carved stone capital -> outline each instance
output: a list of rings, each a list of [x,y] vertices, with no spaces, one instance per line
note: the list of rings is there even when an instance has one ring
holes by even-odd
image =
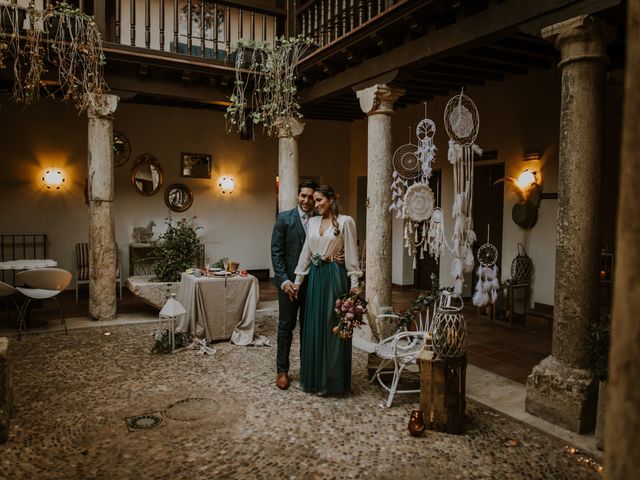
[[[302,133],[304,129],[305,123],[299,119],[293,118],[281,118],[276,121],[276,126],[278,129],[278,138],[297,137]]]
[[[119,100],[118,96],[110,94],[87,94],[90,100],[87,113],[90,118],[107,118],[112,119],[114,113],[117,107]]]
[[[362,111],[368,115],[383,114],[390,115],[393,111],[393,105],[397,99],[404,95],[405,90],[392,87],[385,84],[378,84],[356,92]]]
[[[555,45],[561,52],[561,60],[558,66],[563,69],[567,64],[579,61],[608,62],[606,48],[615,36],[616,29],[602,20],[588,15],[581,15],[545,28],[540,32],[543,38],[553,41]]]

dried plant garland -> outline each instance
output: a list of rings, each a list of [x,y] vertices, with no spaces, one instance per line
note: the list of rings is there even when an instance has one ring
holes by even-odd
[[[268,43],[239,41],[235,46],[235,78],[234,87],[230,100],[231,104],[227,109],[225,117],[228,131],[236,130],[245,135],[248,131],[248,122],[261,125],[268,136],[277,135],[279,128],[290,129],[290,123],[286,120],[301,118],[302,114],[298,99],[296,67],[300,59],[311,49],[313,39],[300,36],[290,38],[277,38],[275,48]]]
[[[23,28],[18,5],[2,5],[8,14],[3,16],[0,25],[0,68],[7,68],[10,64],[13,69],[14,86],[12,95],[15,101],[26,105],[34,103],[39,99],[41,91],[52,97],[61,94],[64,100],[69,102],[80,112],[90,107],[99,107],[102,99],[101,95],[109,90],[104,78],[104,69],[105,61],[100,34],[93,18],[77,9],[65,3],[51,4],[44,10],[38,9],[32,1],[27,9],[28,28]],[[57,72],[57,80],[44,78],[52,66]]]

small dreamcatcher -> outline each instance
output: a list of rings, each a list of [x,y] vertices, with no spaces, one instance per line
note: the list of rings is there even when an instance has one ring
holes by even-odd
[[[434,208],[434,209],[430,219],[429,228],[427,236],[427,246],[429,254],[438,262],[445,245],[447,245],[444,233],[444,211],[439,207]]]
[[[482,150],[474,144],[479,128],[479,115],[474,102],[462,92],[451,98],[445,107],[444,120],[447,133],[450,139],[449,143],[448,160],[453,165],[454,199],[451,217],[455,218],[452,251],[454,257],[451,268],[451,273],[454,278],[454,292],[461,295],[464,282],[463,275],[472,271],[475,264],[472,247],[476,240],[471,214],[472,210],[473,186],[473,160],[474,154],[481,154]]]
[[[422,165],[422,173],[425,181],[430,178],[432,170],[432,164],[435,159],[435,154],[436,148],[433,142],[436,129],[435,124],[430,118],[424,118],[418,125],[416,128],[416,136],[418,137],[419,143],[420,160]]]
[[[427,230],[427,225],[434,210],[435,203],[433,191],[426,183],[415,183],[407,189],[404,201],[403,212],[403,217],[405,221],[404,233],[405,245],[409,250],[409,254],[414,257],[414,269],[417,268],[417,257],[419,253],[421,259],[425,258],[423,253],[428,251]]]
[[[393,159],[393,165],[394,169],[393,176],[393,182],[391,186],[392,194],[392,202],[389,208],[390,211],[396,210],[396,216],[401,219],[404,202],[405,193],[411,182],[415,181],[422,175],[422,164],[420,158],[420,151],[418,146],[409,143],[401,146],[394,152]]]
[[[477,257],[479,264],[477,272],[478,279],[472,301],[475,306],[480,307],[495,303],[497,299],[497,291],[499,287],[498,270],[497,264],[498,256],[498,252],[496,247],[490,243],[490,228],[488,224],[487,229],[487,243],[480,246],[477,252]]]

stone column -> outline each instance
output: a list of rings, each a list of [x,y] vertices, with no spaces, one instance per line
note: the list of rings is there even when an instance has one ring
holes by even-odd
[[[110,320],[116,317],[116,277],[117,261],[113,209],[114,180],[113,131],[113,116],[120,98],[114,95],[98,95],[88,111],[88,180],[89,214],[90,296],[89,308],[91,318],[95,320]]]
[[[588,350],[587,346],[589,326],[598,316],[599,221],[598,217],[600,164],[602,159],[602,138],[605,67],[607,62],[606,47],[611,31],[600,21],[590,16],[580,16],[543,29],[542,36],[553,41],[562,54],[559,67],[562,71],[559,167],[559,200],[557,227],[556,265],[552,354],[535,367],[527,382],[526,411],[580,434],[594,427],[597,390],[597,382],[588,367]]]
[[[305,124],[296,118],[278,120],[279,154],[279,163],[278,167],[279,183],[279,194],[278,201],[279,211],[289,210],[297,206],[297,197],[299,181],[298,156],[298,147],[297,138],[303,131]]]
[[[404,90],[397,89],[381,83],[357,92],[362,110],[368,115],[367,188],[366,251],[366,296],[372,315],[391,305],[391,290],[392,226],[389,206],[391,201],[390,188],[392,180],[392,145],[391,116],[394,102],[404,94]]]
[[[605,447],[606,478],[613,480],[636,478],[638,474],[638,453],[640,449],[640,388],[637,383],[640,376],[640,312],[638,300],[640,296],[640,211],[638,205],[638,188],[640,180],[640,65],[637,60],[640,56],[640,40],[637,34],[640,28],[640,2],[628,2],[625,85],[617,228],[617,258],[614,282],[614,299],[611,341]]]

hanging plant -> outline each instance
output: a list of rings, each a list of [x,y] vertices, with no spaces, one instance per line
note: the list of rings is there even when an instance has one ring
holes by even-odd
[[[235,130],[243,134],[248,134],[248,124],[262,124],[264,130],[269,137],[277,134],[279,128],[291,129],[289,119],[296,119],[302,116],[298,98],[296,67],[298,62],[312,47],[312,38],[299,36],[290,38],[277,38],[275,48],[268,44],[252,41],[240,41],[236,43],[233,50],[235,55],[235,79],[233,91],[230,100],[231,104],[227,109],[225,116],[228,131]]]
[[[44,10],[38,9],[32,1],[26,11],[29,28],[22,31],[22,21],[16,6],[12,5],[3,6],[2,20],[0,24],[0,68],[13,67],[14,86],[12,95],[15,101],[26,105],[33,103],[39,99],[41,91],[52,97],[60,93],[65,101],[70,101],[80,112],[91,106],[98,107],[101,100],[100,94],[108,92],[108,87],[104,79],[104,69],[105,61],[100,34],[92,17],[65,3],[51,4]],[[57,70],[57,81],[43,78],[52,66]]]

